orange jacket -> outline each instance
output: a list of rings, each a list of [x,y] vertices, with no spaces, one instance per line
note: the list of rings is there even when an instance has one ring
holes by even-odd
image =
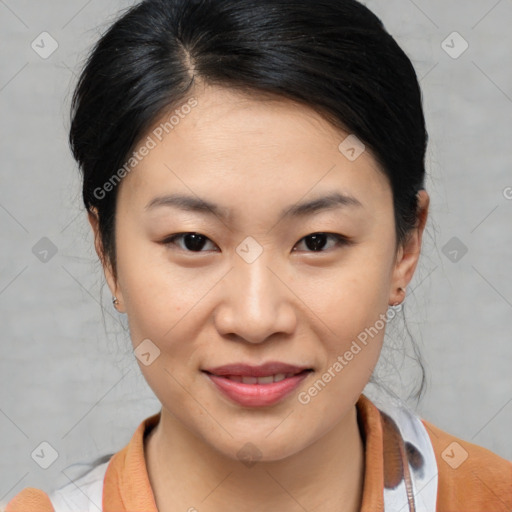
[[[416,417],[428,434],[425,438],[432,449],[436,478],[429,477],[429,481],[437,481],[435,508],[430,508],[428,512],[512,512],[512,463],[484,448],[457,438],[441,430],[425,420]],[[361,512],[391,512],[395,512],[389,507],[385,508],[385,491],[396,488],[412,489],[410,481],[421,465],[422,453],[402,438],[403,424],[395,422],[392,416],[380,410],[363,393],[356,404],[365,446],[365,467],[364,486]],[[109,460],[102,484],[102,503],[97,503],[91,509],[107,512],[158,512],[147,473],[144,454],[144,433],[155,426],[159,422],[160,412],[146,419],[140,424],[129,443]],[[53,506],[49,496],[40,489],[26,488],[12,498],[5,508],[5,512],[62,512]],[[403,512],[422,509],[410,496],[404,504],[410,507],[399,507]],[[423,489],[415,489],[419,497]]]

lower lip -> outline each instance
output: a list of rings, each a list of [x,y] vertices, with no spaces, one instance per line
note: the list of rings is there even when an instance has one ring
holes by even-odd
[[[269,406],[278,402],[297,388],[302,381],[312,372],[308,371],[304,371],[299,374],[286,378],[281,381],[267,384],[246,384],[234,381],[227,378],[204,372],[222,393],[223,392],[229,398],[240,405],[244,406],[253,407]]]

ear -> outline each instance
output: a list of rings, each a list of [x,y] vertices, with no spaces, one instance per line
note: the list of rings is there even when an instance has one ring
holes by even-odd
[[[389,305],[400,303],[403,299],[404,292],[400,293],[399,288],[405,289],[411,280],[413,276],[419,260],[422,243],[422,238],[428,215],[430,200],[429,196],[426,191],[422,189],[418,192],[417,219],[416,225],[409,235],[406,241],[399,247],[393,272],[389,300]]]
[[[96,208],[92,207],[88,212],[88,219],[94,234],[94,243],[96,252],[102,265],[106,281],[112,295],[116,297],[119,301],[119,302],[116,308],[119,312],[124,312],[123,307],[122,293],[121,292],[113,272],[111,263],[107,255],[105,254],[101,238],[99,226],[99,216]]]

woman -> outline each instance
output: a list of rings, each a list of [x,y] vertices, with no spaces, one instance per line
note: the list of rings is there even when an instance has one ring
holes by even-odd
[[[412,64],[374,14],[354,0],[197,0],[146,0],[126,12],[98,42],[82,74],[74,95],[70,143],[83,174],[83,198],[115,309],[128,318],[134,353],[145,378],[162,405],[161,411],[142,422],[127,446],[75,482],[50,494],[29,487],[10,500],[6,512],[87,510],[120,511],[316,510],[333,511],[508,511],[512,509],[512,463],[486,449],[449,435],[394,401],[378,407],[362,393],[381,354],[387,322],[398,313],[418,263],[429,204],[424,162],[427,139],[419,86]]]

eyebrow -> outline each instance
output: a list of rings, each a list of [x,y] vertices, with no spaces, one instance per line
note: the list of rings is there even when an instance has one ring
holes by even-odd
[[[145,207],[145,210],[150,210],[159,207],[172,207],[187,211],[216,216],[223,220],[228,218],[230,210],[214,203],[197,197],[179,194],[171,194],[153,198]],[[335,209],[343,207],[355,207],[362,208],[363,206],[361,202],[353,196],[336,192],[305,202],[294,204],[283,209],[280,215],[280,220],[291,217],[302,217],[322,211]]]

